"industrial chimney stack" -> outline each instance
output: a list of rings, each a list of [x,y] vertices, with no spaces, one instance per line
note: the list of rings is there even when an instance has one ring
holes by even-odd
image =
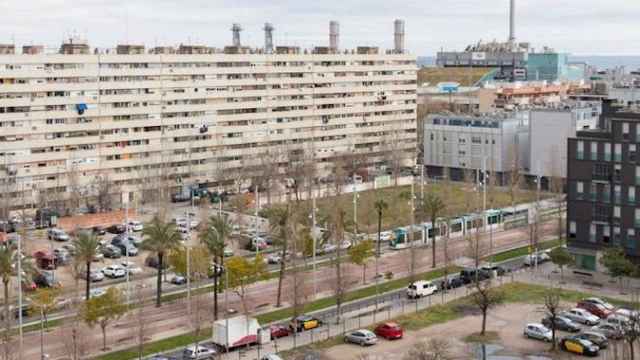
[[[340,29],[339,22],[335,21],[330,21],[330,40],[329,44],[330,52],[335,53],[337,53],[339,49],[339,35]]]
[[[240,37],[240,33],[242,30],[242,26],[241,28],[240,24],[234,23],[232,26],[231,30],[233,35],[232,36],[232,43],[234,47],[240,47],[241,45]]]
[[[404,53],[405,33],[405,24],[403,20],[398,19],[394,21],[394,49],[395,53]]]
[[[264,49],[265,53],[270,54],[274,53],[273,52],[273,34],[274,28],[272,24],[267,22],[264,26],[265,38],[265,44]]]
[[[509,29],[509,37],[508,41],[513,44],[513,42],[514,44],[516,39],[515,36],[515,0],[510,0],[510,8]]]

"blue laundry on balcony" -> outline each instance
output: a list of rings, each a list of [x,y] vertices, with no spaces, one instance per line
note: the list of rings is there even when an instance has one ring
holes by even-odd
[[[87,104],[83,103],[79,103],[81,104],[77,104],[76,107],[78,114],[81,115],[88,109]]]

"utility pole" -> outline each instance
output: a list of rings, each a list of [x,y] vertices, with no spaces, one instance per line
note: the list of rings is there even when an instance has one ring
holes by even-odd
[[[355,181],[355,175],[353,178],[353,212],[354,232],[354,239],[357,239],[358,231],[357,209],[357,202],[358,196],[357,189]]]
[[[258,243],[258,232],[259,220],[258,216],[259,208],[259,189],[257,183],[255,186],[255,211],[254,215],[255,219],[255,223],[254,239],[256,251],[256,257],[258,256],[260,251]],[[284,259],[281,260],[284,261]]]
[[[128,248],[129,250],[129,215],[128,217],[129,211],[129,192],[125,190],[125,235],[126,239],[125,246],[125,255],[127,259],[125,272],[126,270],[126,291],[127,293],[126,298],[126,302],[128,306],[130,303],[130,270],[129,253]]]
[[[18,292],[18,301],[19,333],[19,359],[23,359],[24,342],[23,335],[23,315],[22,278],[22,237],[26,235],[26,226],[24,214],[24,210],[23,211],[22,222],[22,234],[18,235],[17,248],[18,253],[17,260],[17,264]],[[21,190],[22,204],[23,210],[24,208],[24,182],[21,182]]]
[[[313,245],[312,256],[313,270],[313,274],[316,275],[316,258],[317,252],[316,223],[316,196],[315,191],[312,191],[312,211],[311,215],[312,219],[312,228],[311,233]],[[313,288],[314,300],[317,295],[317,276],[313,276]]]

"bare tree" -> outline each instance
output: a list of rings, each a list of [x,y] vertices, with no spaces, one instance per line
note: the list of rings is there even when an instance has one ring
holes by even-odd
[[[84,189],[81,183],[82,180],[79,172],[77,164],[73,163],[67,170],[67,174],[66,174],[68,183],[67,187],[69,208],[72,213],[77,211],[79,209],[81,201],[84,197],[83,195]]]
[[[453,360],[454,358],[450,350],[452,347],[450,341],[446,340],[448,339],[433,338],[427,341],[420,341],[414,344],[403,357],[403,360]]]
[[[109,177],[109,176],[106,172],[97,175],[93,181],[92,187],[95,191],[95,195],[98,207],[100,211],[108,211],[112,209],[113,205],[113,194],[119,193],[119,188],[115,186]]]
[[[498,306],[504,302],[505,296],[504,292],[500,289],[492,287],[491,280],[479,281],[476,277],[476,281],[473,282],[473,287],[475,290],[471,295],[471,302],[482,312],[482,326],[480,335],[484,336],[486,332],[486,321],[488,312],[492,309]]]
[[[562,308],[560,300],[560,293],[559,289],[555,288],[550,288],[544,296],[544,305],[543,312],[545,313],[545,317],[549,320],[550,329],[552,332],[551,346],[551,350],[555,350],[556,346],[556,323],[559,316],[562,311]]]
[[[399,127],[397,122],[394,122],[386,127],[381,144],[384,159],[387,166],[391,168],[392,174],[394,181],[394,185],[398,187],[398,181],[403,161],[406,159],[406,155],[403,150],[403,140],[400,135],[402,131]]]
[[[511,207],[515,206],[522,179],[522,174],[520,168],[520,157],[517,145],[515,144],[511,144],[507,152],[507,163],[509,167],[509,194],[511,202]]]

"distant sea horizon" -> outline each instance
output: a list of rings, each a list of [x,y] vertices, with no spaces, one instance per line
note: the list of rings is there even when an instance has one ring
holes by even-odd
[[[636,70],[640,70],[640,55],[569,55],[569,62],[584,62],[601,70],[613,68],[617,66],[624,66],[627,71]],[[435,66],[435,57],[431,56],[420,56],[417,61],[419,66]]]

